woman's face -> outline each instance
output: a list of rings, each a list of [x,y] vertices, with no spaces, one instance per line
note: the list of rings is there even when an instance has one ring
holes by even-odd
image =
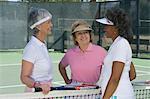
[[[86,31],[79,31],[75,33],[75,38],[76,36],[75,40],[78,42],[79,46],[82,45],[89,44],[90,42],[90,35],[89,31],[85,30]]]
[[[39,29],[42,33],[46,34],[51,33],[52,29],[52,27],[53,25],[51,20],[49,20],[41,24],[39,28],[41,29]]]
[[[115,26],[107,25],[105,25],[104,28],[105,36],[108,38],[112,38],[117,35],[116,32],[117,32]]]

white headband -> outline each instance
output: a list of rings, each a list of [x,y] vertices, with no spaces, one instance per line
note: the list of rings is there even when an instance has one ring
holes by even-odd
[[[102,18],[100,19],[96,19],[96,21],[102,23],[103,24],[110,25],[114,25],[114,23],[107,18]]]
[[[35,28],[38,24],[39,25],[44,22],[52,18],[48,17],[50,16],[47,17],[42,19],[30,26],[31,29]]]

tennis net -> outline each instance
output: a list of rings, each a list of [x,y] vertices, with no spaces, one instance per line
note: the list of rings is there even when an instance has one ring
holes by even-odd
[[[135,82],[133,83],[135,95],[136,97],[136,99],[150,99],[150,81],[137,81],[139,82]]]
[[[37,92],[31,93],[32,92],[27,93],[23,93],[9,94],[2,94],[0,95],[0,99],[101,99],[100,96],[101,98],[101,93],[99,92],[101,92],[100,88],[96,89],[87,89],[81,90],[83,89],[79,90],[58,90],[60,89],[51,91],[50,90],[49,94],[45,95],[41,92]],[[135,92],[136,99],[150,99],[150,86],[146,84],[145,84],[142,82],[137,82],[133,84],[134,88],[134,92]]]
[[[89,89],[85,90],[58,90],[50,91],[49,94],[45,95],[44,95],[40,92],[30,93],[26,93],[10,94],[6,94],[0,95],[0,99],[46,99],[44,98],[49,99],[100,99],[100,89]]]

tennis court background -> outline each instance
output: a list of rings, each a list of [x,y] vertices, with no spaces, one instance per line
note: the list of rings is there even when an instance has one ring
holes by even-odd
[[[150,79],[150,56],[149,54],[150,50],[149,46],[150,36],[150,23],[149,21],[150,17],[149,8],[150,4],[148,0],[139,0],[139,3],[135,2],[138,0],[130,0],[130,2],[125,2],[129,0],[121,0],[113,2],[93,3],[38,3],[16,2],[0,2],[0,94],[7,93],[18,93],[24,91],[24,87],[20,81],[20,73],[21,63],[22,51],[11,51],[18,49],[23,49],[27,42],[29,41],[30,35],[28,32],[27,24],[27,13],[30,7],[38,7],[48,9],[53,15],[53,35],[48,36],[47,40],[48,48],[53,49],[56,51],[63,51],[73,46],[73,44],[70,33],[70,26],[75,20],[82,19],[86,20],[90,24],[91,24],[94,30],[95,37],[94,38],[94,43],[101,45],[107,49],[110,44],[107,45],[103,40],[103,33],[102,28],[99,24],[95,22],[95,19],[103,16],[107,8],[109,8],[113,6],[118,5],[127,10],[131,17],[133,22],[134,38],[134,43],[132,44],[133,50],[135,57],[148,58],[147,60],[141,59],[133,59],[134,64],[135,63],[137,71],[137,80],[145,80]],[[54,78],[54,85],[59,85],[64,83],[58,71],[57,65],[64,53],[51,52],[50,55],[53,60],[54,72],[53,70]],[[136,7],[139,5],[139,8]]]
[[[20,82],[20,78],[21,64],[22,52],[18,52],[20,51],[16,52],[2,52],[1,51],[0,56],[2,59],[0,62],[0,94],[9,93],[19,93],[24,92],[24,85]],[[137,74],[137,78],[133,81],[150,80],[150,60],[142,59],[133,59],[134,64],[135,64]],[[51,52],[50,53],[51,58],[52,56],[53,62],[53,72],[54,76],[53,83],[54,86],[58,86],[64,84],[64,82],[58,70],[58,64],[60,60],[64,54],[65,53]],[[69,71],[68,69],[68,73],[70,73]]]
[[[95,19],[103,17],[107,9],[108,9],[115,6],[119,6],[124,9],[125,9],[131,18],[132,22],[133,31],[134,35],[134,39],[132,45],[133,52],[135,57],[150,58],[147,54],[149,54],[150,50],[150,15],[149,11],[150,5],[150,1],[148,0],[120,0],[116,1],[111,1],[95,3],[87,3],[89,2],[83,3],[66,3],[68,2],[62,3],[35,3],[37,2],[32,3],[28,2],[0,2],[0,50],[13,49],[23,49],[26,44],[29,40],[31,35],[29,32],[27,27],[28,25],[27,19],[28,13],[29,8],[32,7],[44,8],[48,10],[52,13],[53,17],[52,19],[53,25],[52,36],[48,35],[47,40],[47,47],[50,49],[54,49],[58,51],[63,51],[73,46],[73,42],[70,34],[71,24],[76,20],[83,19],[87,21],[91,25],[92,25],[94,36],[94,43],[95,43],[104,47],[105,47],[107,50],[110,45],[111,41],[107,40],[109,42],[105,42],[103,37],[104,33],[100,24],[95,21]]]

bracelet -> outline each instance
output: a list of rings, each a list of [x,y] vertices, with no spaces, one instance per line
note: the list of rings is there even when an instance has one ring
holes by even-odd
[[[34,88],[35,88],[36,82],[34,82],[32,86]]]
[[[37,81],[33,83],[33,88],[37,87],[36,86],[36,84],[40,84],[41,83]]]

